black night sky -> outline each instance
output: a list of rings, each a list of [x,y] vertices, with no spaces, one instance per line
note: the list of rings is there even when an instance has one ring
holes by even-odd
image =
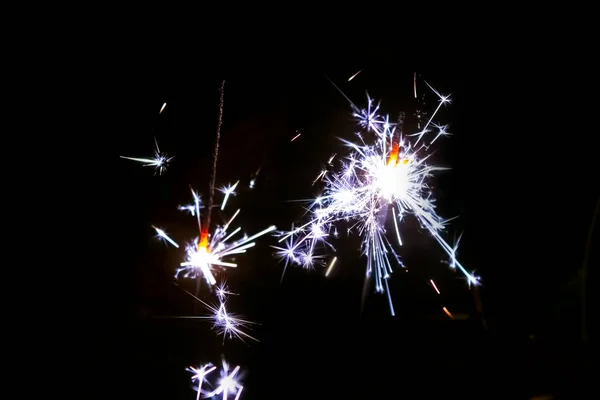
[[[409,218],[404,228],[404,246],[399,250],[408,271],[397,269],[390,282],[396,317],[390,317],[386,298],[369,288],[362,314],[361,301],[365,263],[355,237],[335,239],[338,262],[331,276],[325,279],[323,268],[308,272],[298,267],[289,268],[281,281],[283,267],[273,256],[276,239],[265,235],[239,262],[239,268],[225,272],[229,289],[240,295],[231,297],[230,308],[257,324],[251,332],[261,342],[225,340],[216,335],[208,321],[156,317],[200,315],[205,311],[172,282],[183,252],[157,240],[151,224],[161,227],[181,243],[197,233],[196,220],[176,207],[190,202],[190,185],[204,197],[208,194],[217,121],[220,80],[225,79],[225,102],[217,171],[217,187],[240,180],[238,194],[229,200],[227,216],[240,207],[239,220],[248,234],[273,224],[285,230],[302,217],[302,205],[289,200],[306,199],[319,193],[311,183],[331,154],[345,152],[339,138],[352,139],[357,128],[347,101],[324,76],[330,76],[356,105],[366,105],[366,93],[381,101],[381,110],[394,118],[399,111],[414,112],[413,70],[398,63],[379,63],[347,56],[336,60],[331,54],[329,61],[295,65],[289,61],[203,72],[192,65],[163,75],[158,67],[138,73],[131,67],[119,79],[125,83],[112,112],[110,159],[103,198],[110,209],[110,256],[103,257],[92,285],[86,287],[94,313],[87,328],[103,377],[100,392],[112,398],[143,399],[195,399],[187,367],[207,362],[218,363],[222,356],[245,371],[243,399],[408,398],[434,398],[436,394],[459,394],[471,398],[490,398],[482,393],[505,390],[517,399],[544,393],[569,393],[584,380],[580,324],[581,287],[578,278],[596,199],[587,177],[580,175],[567,183],[561,167],[552,178],[555,157],[567,157],[567,150],[546,158],[552,144],[538,145],[543,129],[532,116],[529,127],[508,118],[509,109],[486,103],[481,78],[464,69],[433,68],[416,72],[442,93],[451,94],[452,104],[440,111],[438,120],[448,125],[452,136],[437,140],[432,161],[452,169],[440,172],[431,180],[440,215],[454,217],[445,234],[448,241],[463,232],[458,255],[461,263],[481,277],[479,292],[483,315],[476,313],[476,296],[459,273],[448,269],[442,249]],[[164,175],[118,156],[144,157],[153,153],[153,137],[173,159]],[[435,109],[435,96],[427,91],[426,111]],[[441,307],[468,319],[449,321]],[[180,279],[179,284],[194,293],[195,282]],[[222,222],[222,213],[215,208],[212,223]],[[213,299],[203,283],[200,298]],[[248,182],[257,170],[256,186],[250,190]],[[431,278],[440,287],[439,296],[428,283]],[[495,81],[494,90],[502,92],[505,84]],[[555,189],[549,188],[552,181],[563,182]],[[590,263],[597,263],[598,255],[592,252]],[[363,71],[348,83],[348,78],[359,70]]]

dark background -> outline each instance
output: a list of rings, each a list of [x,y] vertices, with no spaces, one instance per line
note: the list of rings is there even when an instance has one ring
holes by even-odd
[[[140,73],[127,69],[121,79],[125,84],[112,115],[112,160],[107,168],[105,200],[113,227],[110,254],[86,291],[93,317],[86,326],[93,349],[98,353],[103,386],[97,390],[126,398],[194,398],[186,366],[226,358],[246,371],[244,398],[327,398],[331,396],[365,398],[429,398],[429,393],[456,393],[481,399],[481,393],[505,390],[518,398],[546,392],[573,392],[587,383],[585,349],[580,346],[579,287],[577,279],[596,198],[586,170],[588,160],[575,154],[582,148],[550,136],[543,121],[555,118],[551,110],[534,111],[524,120],[511,109],[511,91],[536,89],[514,89],[492,73],[461,68],[432,68],[418,72],[439,91],[452,94],[453,103],[440,113],[440,122],[449,123],[453,136],[436,141],[435,162],[452,168],[433,179],[440,215],[461,216],[448,227],[447,238],[464,231],[458,259],[483,278],[480,294],[488,330],[476,316],[473,291],[441,261],[445,256],[436,243],[408,223],[402,255],[409,272],[399,270],[390,281],[397,317],[390,317],[386,299],[369,291],[364,312],[360,313],[364,265],[355,238],[337,240],[338,262],[330,278],[324,278],[322,269],[310,273],[291,267],[280,284],[282,268],[272,256],[275,239],[264,236],[226,278],[235,295],[230,306],[248,319],[260,323],[252,333],[261,343],[224,342],[211,331],[208,321],[155,319],[159,316],[194,315],[194,301],[171,283],[181,252],[157,241],[150,224],[160,226],[181,242],[195,234],[195,221],[176,207],[190,201],[189,185],[207,195],[217,118],[220,80],[226,78],[224,115],[217,172],[217,186],[240,180],[240,194],[230,199],[229,209],[243,208],[239,218],[248,234],[273,224],[286,230],[302,213],[301,205],[285,201],[315,196],[311,182],[331,154],[343,152],[337,137],[349,138],[356,129],[347,102],[324,77],[325,72],[357,105],[365,105],[365,91],[382,102],[383,112],[413,111],[412,70],[399,67],[400,61],[383,63],[348,52],[345,57],[328,56],[329,62],[264,62],[259,65],[200,70],[201,60],[168,74],[152,68]],[[155,136],[162,150],[175,157],[164,176],[153,176],[153,170],[117,157],[151,155]],[[455,314],[469,314],[467,321],[448,321],[441,309],[444,305]],[[255,189],[248,190],[248,178],[260,167]],[[437,295],[427,283],[433,278],[443,294]],[[428,93],[428,111],[435,109],[434,97]],[[346,80],[359,69],[364,69],[352,82]],[[195,284],[183,280],[182,285],[193,291]],[[297,129],[303,136],[290,144]],[[218,212],[213,213],[213,223],[221,220]],[[205,286],[200,295],[211,298]],[[590,263],[597,263],[598,255],[593,253]],[[492,98],[502,92],[502,101]]]

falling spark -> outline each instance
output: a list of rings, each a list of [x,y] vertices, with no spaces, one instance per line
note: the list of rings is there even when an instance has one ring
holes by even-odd
[[[443,307],[443,311],[452,319],[454,319],[454,316],[450,313],[446,307]]]
[[[357,72],[348,79],[348,82],[355,78],[362,70],[360,70]]]
[[[430,279],[430,283],[431,283],[434,289],[437,293],[437,294],[441,294],[435,283],[432,279]]]
[[[159,114],[161,114],[165,108],[167,104],[166,101],[162,106],[159,112]]]
[[[224,187],[219,190],[223,193],[224,193],[224,198],[221,206],[221,210],[224,210],[225,206],[230,195],[235,195],[234,191],[237,186],[239,182],[238,180],[235,184],[228,187]]]
[[[261,169],[262,168],[258,168],[258,170],[252,175],[249,183],[249,188],[252,189],[255,187],[256,181],[256,180]]]
[[[313,199],[307,208],[310,214],[309,221],[289,232],[279,232],[279,243],[286,241],[285,247],[278,247],[276,255],[285,262],[311,268],[318,263],[320,249],[335,250],[329,239],[335,236],[337,223],[348,223],[347,230],[356,229],[362,240],[362,254],[366,256],[366,279],[374,278],[376,293],[387,293],[390,309],[393,315],[393,306],[387,282],[394,270],[393,265],[405,267],[387,235],[386,223],[391,213],[397,244],[402,247],[401,226],[407,215],[413,215],[423,228],[452,259],[451,266],[461,271],[467,278],[469,284],[477,284],[479,279],[467,271],[455,258],[456,249],[450,246],[441,235],[448,221],[440,217],[435,211],[435,201],[428,181],[434,172],[447,169],[427,164],[430,154],[424,154],[430,146],[424,144],[429,125],[436,126],[442,132],[432,139],[447,135],[445,130],[431,123],[443,104],[450,104],[450,98],[439,93],[426,82],[428,86],[438,98],[439,104],[421,131],[411,134],[404,134],[404,113],[400,113],[396,123],[391,123],[388,116],[383,117],[378,114],[379,107],[369,96],[367,109],[360,109],[330,80],[332,84],[350,103],[359,124],[367,132],[357,134],[357,141],[342,140],[351,151],[331,168],[323,168],[312,184],[322,181],[326,184],[321,195]]]
[[[167,157],[167,155],[161,153],[156,139],[155,137],[155,153],[154,158],[134,158],[130,157],[120,156],[120,158],[126,159],[138,162],[145,164],[144,166],[153,166],[158,171],[160,176],[164,172],[169,161],[171,161],[174,157]]]
[[[414,97],[416,100],[417,96],[417,74],[415,71],[414,76],[414,86],[413,84],[414,92]]]
[[[301,133],[299,133],[291,139],[291,143],[292,142],[296,139],[301,136]]]
[[[337,259],[337,257],[334,257],[331,262],[327,270],[326,271],[325,276],[327,277],[331,271]]]
[[[177,248],[179,248],[179,245],[174,241],[162,230],[152,225],[152,226],[155,230],[160,238],[161,238],[167,241]]]

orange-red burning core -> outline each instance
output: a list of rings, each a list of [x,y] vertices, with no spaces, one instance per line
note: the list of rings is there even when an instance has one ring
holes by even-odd
[[[396,141],[392,141],[392,149],[390,153],[387,165],[393,165],[393,166],[397,165],[398,161],[399,145]]]
[[[394,166],[398,165],[399,162],[398,157],[400,149],[399,143],[394,140],[393,142],[392,140],[392,150],[391,150],[387,164],[388,166],[390,165]],[[405,158],[400,161],[404,164],[408,164],[408,159]]]
[[[198,247],[199,251],[202,247],[203,248],[208,252],[208,231],[206,230],[202,230],[201,232],[200,239],[198,245]]]

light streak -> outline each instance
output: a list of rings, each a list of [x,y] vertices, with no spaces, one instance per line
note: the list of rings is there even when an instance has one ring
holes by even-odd
[[[413,84],[414,92],[414,97],[416,100],[417,96],[417,74],[415,71],[414,76],[414,86]]]
[[[331,262],[327,270],[326,271],[325,276],[327,277],[331,271],[334,265],[337,260],[337,257],[334,257]]]
[[[437,293],[437,294],[441,294],[435,283],[432,279],[430,279],[430,283],[431,283],[434,289]]]
[[[452,319],[454,319],[454,316],[450,313],[446,307],[443,307],[443,310],[446,314],[447,315]]]
[[[362,70],[360,70],[357,72],[348,79],[348,82],[355,78]]]
[[[223,194],[224,192],[224,197],[223,201],[221,205],[221,210],[224,210],[225,207],[228,199],[230,195],[235,195],[234,191],[237,186],[239,182],[238,180],[236,183],[230,186],[221,188],[220,190]]]
[[[161,114],[165,108],[167,104],[166,101],[162,106],[159,112],[159,114]]]
[[[156,231],[158,236],[163,239],[167,241],[171,244],[177,248],[179,248],[179,245],[173,240],[162,230],[152,225],[152,226],[155,230]]]

